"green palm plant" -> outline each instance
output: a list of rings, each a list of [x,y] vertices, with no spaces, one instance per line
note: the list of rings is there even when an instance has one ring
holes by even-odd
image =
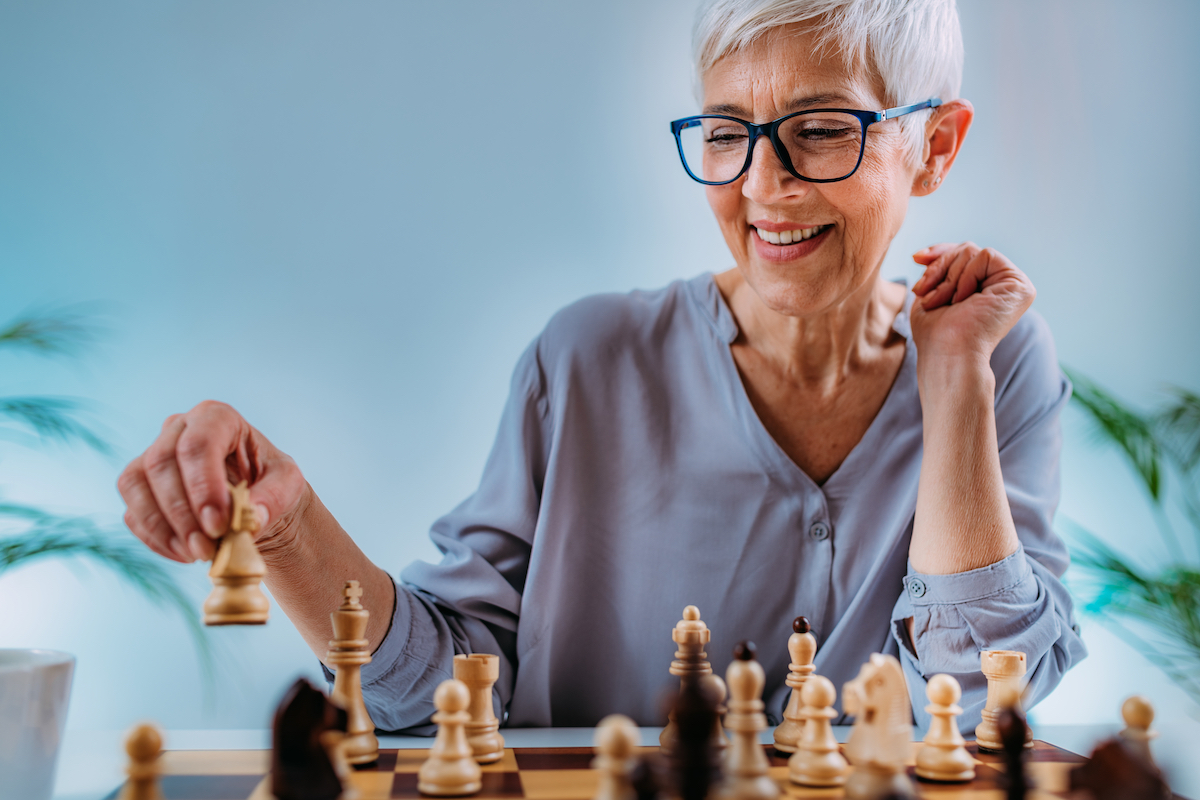
[[[89,517],[58,514],[0,497],[0,574],[43,558],[82,558],[107,567],[157,605],[171,609],[182,616],[197,650],[206,684],[211,684],[215,662],[193,600],[180,589],[169,570],[121,531],[104,528]],[[26,396],[0,396],[0,439],[27,446],[49,443],[80,444],[111,458],[113,448],[88,420],[86,404],[74,398],[30,395]],[[71,355],[95,338],[100,329],[85,316],[69,312],[24,315],[0,329],[0,351],[24,351],[45,356]]]
[[[1200,703],[1200,395],[1176,387],[1162,406],[1149,413],[1139,412],[1081,375],[1067,371],[1075,387],[1073,401],[1091,420],[1100,440],[1117,448],[1146,491],[1167,560],[1148,566],[1128,554],[1121,553],[1078,525],[1068,522],[1076,544],[1072,558],[1079,569],[1086,594],[1086,609],[1140,650],[1195,700]],[[1176,521],[1182,519],[1190,534],[1181,536]],[[1168,505],[1168,494],[1175,500]]]

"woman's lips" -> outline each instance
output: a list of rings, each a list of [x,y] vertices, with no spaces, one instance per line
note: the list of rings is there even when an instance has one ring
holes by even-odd
[[[784,245],[776,245],[763,240],[756,229],[751,225],[750,234],[755,251],[759,257],[769,261],[782,262],[791,261],[806,257],[817,249],[825,240],[834,226],[828,225],[815,235],[800,242]]]

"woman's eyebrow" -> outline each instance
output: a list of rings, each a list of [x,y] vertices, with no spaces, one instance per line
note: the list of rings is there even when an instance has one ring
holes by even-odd
[[[785,113],[817,106],[836,105],[843,105],[850,101],[847,95],[833,93],[826,93],[795,98],[783,104],[782,109]],[[736,104],[723,103],[704,106],[703,114],[717,114],[747,118],[749,113],[746,109]]]

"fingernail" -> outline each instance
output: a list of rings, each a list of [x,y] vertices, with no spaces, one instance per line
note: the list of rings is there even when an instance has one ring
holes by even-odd
[[[206,505],[201,509],[200,516],[200,520],[205,532],[214,538],[223,535],[221,515],[214,505]]]
[[[171,550],[185,562],[190,563],[194,561],[195,557],[188,550],[187,546],[183,540],[172,538],[168,543]]]
[[[256,504],[255,507],[260,524],[260,529],[266,529],[270,521],[270,515],[267,507],[263,504]]]
[[[206,539],[200,532],[193,532],[189,537],[189,543],[193,554],[191,560],[206,560],[207,552],[205,545]]]

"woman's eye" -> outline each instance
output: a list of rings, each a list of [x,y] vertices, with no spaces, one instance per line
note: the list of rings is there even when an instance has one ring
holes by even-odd
[[[843,126],[831,127],[819,127],[816,126],[803,128],[799,133],[802,138],[811,141],[817,141],[836,140],[842,138],[846,138],[855,135],[855,131],[848,127]]]
[[[744,132],[725,131],[714,131],[707,139],[707,143],[719,146],[727,146],[736,144],[745,140],[746,136]]]

